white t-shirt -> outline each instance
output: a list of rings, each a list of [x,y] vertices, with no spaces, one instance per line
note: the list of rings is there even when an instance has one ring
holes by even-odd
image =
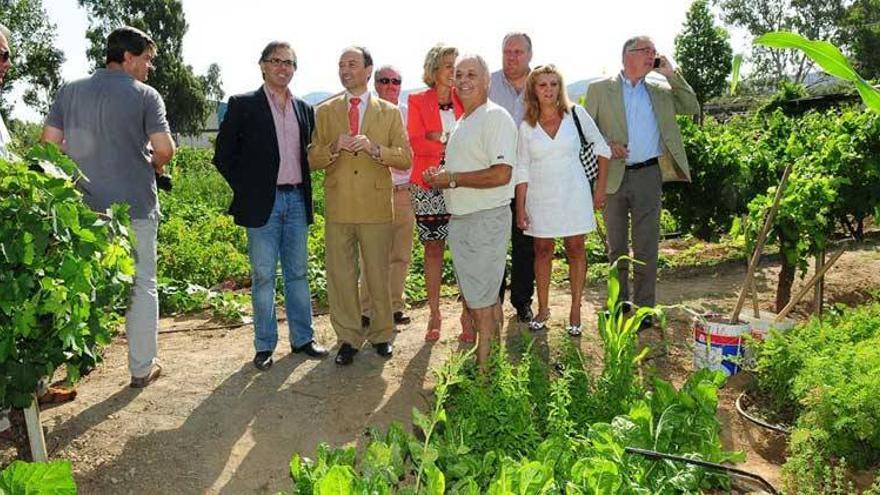
[[[506,164],[515,168],[517,130],[513,120],[503,108],[489,101],[476,109],[468,116],[460,118],[447,143],[445,167],[449,172],[458,173],[485,170],[496,164]],[[462,215],[509,205],[514,193],[514,170],[508,183],[497,187],[484,189],[461,187],[444,190],[444,197],[447,209],[452,215]]]

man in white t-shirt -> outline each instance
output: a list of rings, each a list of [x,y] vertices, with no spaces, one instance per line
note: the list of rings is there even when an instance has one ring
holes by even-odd
[[[424,179],[431,186],[443,189],[446,206],[451,215],[448,240],[460,289],[475,322],[479,334],[477,357],[481,370],[485,371],[488,360],[491,339],[500,331],[503,316],[499,296],[506,260],[507,246],[511,233],[511,217],[510,202],[514,192],[514,185],[511,180],[516,152],[517,129],[513,120],[506,110],[488,100],[490,75],[485,61],[481,56],[467,55],[457,59],[455,70],[455,85],[464,111],[447,143],[445,165],[443,169],[432,168],[426,171]]]

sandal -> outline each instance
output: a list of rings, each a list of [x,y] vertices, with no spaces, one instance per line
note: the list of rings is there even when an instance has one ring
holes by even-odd
[[[462,329],[461,333],[458,338],[459,341],[463,343],[472,344],[476,342],[476,334],[473,328],[473,322],[470,316],[468,315],[460,317],[460,321]]]
[[[549,313],[541,320],[534,318],[529,321],[528,326],[531,331],[540,331],[545,329],[549,320]]]
[[[439,313],[429,316],[428,327],[425,336],[425,342],[435,342],[439,340],[440,336],[442,321]]]
[[[582,335],[582,331],[581,326],[580,324],[576,325],[568,325],[566,328],[567,333],[571,336],[575,337],[580,336]]]

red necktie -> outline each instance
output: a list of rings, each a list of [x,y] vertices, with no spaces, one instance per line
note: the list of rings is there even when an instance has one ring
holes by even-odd
[[[351,135],[357,135],[359,128],[359,105],[362,100],[358,97],[352,97],[350,100],[350,106],[348,114],[349,120],[349,126]]]

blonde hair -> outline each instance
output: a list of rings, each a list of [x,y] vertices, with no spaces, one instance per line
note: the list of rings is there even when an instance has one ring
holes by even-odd
[[[554,64],[548,64],[539,66],[532,70],[529,75],[526,82],[524,94],[524,100],[526,107],[524,119],[530,126],[535,127],[537,123],[540,113],[540,106],[536,92],[536,86],[538,77],[546,74],[554,75],[557,79],[559,84],[559,91],[557,99],[557,110],[561,118],[570,111],[572,104],[568,96],[563,77]]]
[[[442,59],[450,54],[454,57],[458,57],[458,50],[454,47],[440,43],[431,48],[426,55],[423,68],[424,68],[422,79],[427,86],[433,88],[436,84],[435,76],[436,72],[440,67],[442,63]]]

